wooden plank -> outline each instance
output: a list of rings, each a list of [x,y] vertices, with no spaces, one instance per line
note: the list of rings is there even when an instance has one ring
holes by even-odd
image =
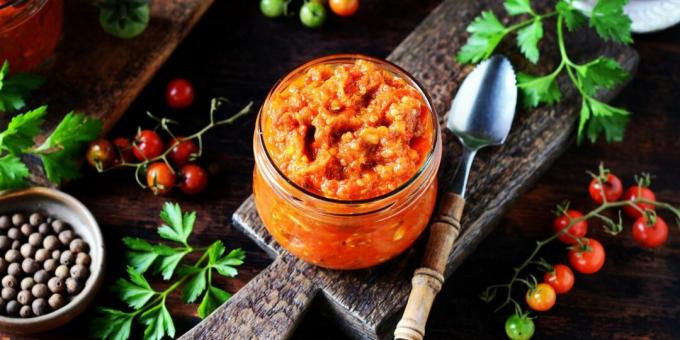
[[[296,293],[289,291],[290,284],[281,283],[273,286],[267,282],[273,278],[290,283],[304,279],[312,281],[327,308],[344,329],[353,337],[373,339],[390,336],[410,289],[410,278],[422,254],[423,239],[397,259],[372,269],[348,272],[325,270],[294,259],[275,244],[262,225],[255,211],[251,196],[234,215],[235,223],[269,252],[279,257],[274,263],[286,260],[287,266],[276,265],[264,274],[268,279],[255,279],[212,315],[186,334],[183,338],[193,338],[208,334],[229,334],[229,338],[285,338],[297,324],[311,300],[309,296],[315,289],[303,284]],[[450,255],[446,273],[448,277],[490,231],[516,198],[528,189],[546,169],[570,144],[578,115],[579,102],[563,77],[560,81],[565,99],[558,105],[528,111],[520,110],[505,146],[482,151],[475,162],[470,181],[466,209],[463,220],[465,229]],[[442,119],[460,83],[471,69],[452,62],[451,58],[466,40],[465,26],[483,10],[491,8],[501,14],[501,4],[497,1],[458,0],[443,2],[388,58],[412,73],[431,94],[436,109]],[[639,58],[631,48],[603,44],[592,34],[586,32],[570,36],[575,58],[588,58],[605,53],[619,60],[627,70],[634,71]],[[500,50],[511,58],[516,68],[536,72],[546,72],[558,59],[552,38],[543,42],[541,67],[529,67],[517,53],[514,47],[502,46]],[[450,179],[459,151],[457,141],[447,133],[445,140],[447,152],[442,171],[442,180]],[[287,312],[285,325],[270,320],[274,310]],[[247,296],[254,292],[261,296],[278,297],[278,304],[266,299],[257,300]],[[609,100],[616,92],[600,93],[600,98]],[[278,276],[271,272],[278,268]],[[300,308],[300,301],[308,304]],[[548,30],[547,36],[555,36]]]
[[[212,0],[153,0],[151,4],[151,18],[148,28],[139,36],[130,40],[122,40],[106,34],[100,27],[98,19],[98,9],[86,1],[65,1],[64,31],[61,43],[45,69],[47,81],[43,87],[29,103],[29,108],[48,103],[49,107],[45,128],[51,131],[66,113],[72,110],[80,111],[103,120],[105,133],[115,124],[152,77],[213,2]],[[41,185],[47,185],[39,163],[34,160],[31,164],[32,181]],[[2,118],[3,125],[10,118],[6,116]]]

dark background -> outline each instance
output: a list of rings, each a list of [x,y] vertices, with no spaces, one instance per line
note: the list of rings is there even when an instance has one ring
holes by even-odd
[[[630,186],[634,174],[645,171],[656,175],[653,187],[659,199],[680,205],[680,139],[677,132],[680,122],[676,107],[680,90],[680,27],[660,33],[635,36],[635,47],[642,57],[639,69],[633,80],[615,101],[615,105],[623,106],[634,112],[623,143],[573,146],[557,161],[532,190],[522,196],[496,229],[451,277],[434,305],[427,330],[428,339],[469,338],[498,338],[504,336],[503,323],[512,310],[506,309],[497,314],[477,297],[486,285],[505,281],[533,248],[535,240],[550,236],[554,205],[565,199],[571,200],[573,207],[583,210],[594,208],[587,196],[588,175],[584,171],[595,169],[602,160]],[[331,16],[325,26],[318,30],[304,28],[296,17],[271,21],[261,15],[256,1],[217,1],[207,13],[135,102],[110,135],[133,136],[138,126],[154,127],[144,111],[180,120],[177,133],[190,133],[206,124],[209,99],[218,95],[232,99],[234,112],[252,100],[257,109],[274,82],[295,66],[316,57],[341,52],[361,53],[379,57],[386,57],[440,1],[434,0],[362,0],[359,12],[347,20]],[[236,279],[217,279],[217,285],[234,293],[272,260],[231,224],[231,214],[251,192],[253,113],[232,126],[218,128],[207,135],[202,162],[212,173],[209,191],[195,199],[176,194],[159,198],[137,187],[131,172],[125,171],[103,174],[88,171],[83,179],[64,188],[83,201],[92,211],[103,227],[110,259],[106,285],[124,272],[119,254],[123,249],[119,239],[124,236],[138,236],[158,241],[155,230],[161,205],[167,200],[179,202],[185,209],[199,211],[192,244],[206,246],[216,239],[222,239],[228,248],[241,247],[247,252],[246,262]],[[600,273],[591,276],[577,275],[575,288],[567,295],[558,297],[557,306],[536,318],[536,338],[680,338],[680,284],[680,234],[673,224],[669,242],[660,250],[642,250],[632,243],[629,227],[617,237],[606,236],[598,227],[591,227],[592,233],[602,239],[607,252],[607,261]],[[175,76],[192,80],[197,90],[197,100],[191,110],[170,111],[164,104],[164,87]],[[295,338],[344,338],[340,329],[314,306],[296,332]],[[198,322],[195,305],[184,305],[175,293],[168,302],[179,332],[184,332]],[[559,244],[552,244],[543,255],[550,261],[566,263],[566,251]],[[89,320],[86,316],[62,332],[83,334]],[[98,305],[116,306],[110,295],[100,294]],[[292,7],[298,9],[300,1],[294,1]]]

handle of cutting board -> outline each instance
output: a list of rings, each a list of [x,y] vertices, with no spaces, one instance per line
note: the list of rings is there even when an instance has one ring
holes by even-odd
[[[317,269],[296,259],[287,253],[280,256],[269,266],[261,272],[233,296],[224,304],[217,309],[207,318],[181,337],[181,339],[228,339],[232,340],[249,339],[265,339],[269,340],[289,338],[304,315],[318,289],[310,278],[315,275],[309,272]]]
[[[445,193],[442,198],[439,211],[430,227],[430,233],[421,267],[416,270],[412,282],[412,289],[402,318],[399,322],[394,333],[395,339],[416,340],[422,340],[425,333],[425,326],[431,307],[436,295],[440,291],[444,281],[444,271],[454,242],[458,236],[461,229],[460,221],[465,203],[464,198],[454,193]]]

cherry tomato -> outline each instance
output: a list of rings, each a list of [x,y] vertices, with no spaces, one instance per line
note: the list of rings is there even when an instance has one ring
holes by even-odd
[[[571,266],[578,272],[584,274],[592,274],[598,272],[604,264],[606,255],[602,244],[596,240],[591,238],[585,240],[584,244],[585,248],[575,245],[569,250],[568,257]]]
[[[266,17],[273,18],[279,17],[283,15],[285,11],[285,0],[260,0],[260,10]]]
[[[170,108],[177,109],[181,109],[188,108],[193,103],[194,97],[194,89],[192,84],[188,81],[184,79],[179,78],[171,81],[168,85],[166,89],[166,100],[167,104]]]
[[[654,202],[656,201],[655,193],[647,187],[639,186],[635,185],[627,189],[623,196],[623,200],[632,200],[637,198],[641,198]],[[637,209],[626,204],[623,208],[624,212],[629,216],[636,219],[642,217],[643,214]],[[649,203],[639,202],[641,203],[634,204],[643,211],[646,210],[654,210],[655,206]]]
[[[109,167],[115,163],[116,155],[112,143],[105,139],[97,139],[90,143],[86,154],[86,158],[89,164],[95,168],[100,171]]]
[[[132,146],[130,142],[127,138],[121,137],[116,137],[113,141],[114,146],[118,149],[118,153],[124,162],[133,162],[135,158]]]
[[[197,165],[193,164],[187,164],[181,168],[180,172],[180,176],[181,180],[178,186],[180,190],[184,193],[188,195],[194,195],[198,194],[202,192],[206,189],[208,182],[208,175],[206,171],[201,167]]]
[[[149,159],[157,157],[162,154],[164,150],[164,146],[163,142],[161,138],[155,131],[149,130],[141,130],[136,136],[134,141],[133,150],[134,155],[139,161],[143,161]]]
[[[162,161],[158,161],[148,166],[147,171],[147,185],[156,195],[161,194],[165,194],[171,191],[175,187],[176,181],[176,176],[173,171],[166,163]]]
[[[650,248],[655,248],[664,244],[668,238],[669,229],[666,223],[660,216],[656,216],[654,225],[650,225],[645,215],[635,221],[633,225],[632,232],[633,238],[640,246]]]
[[[350,16],[354,14],[358,10],[359,6],[359,0],[329,0],[329,5],[332,11],[336,14],[340,16]]]
[[[525,297],[526,301],[530,308],[536,311],[546,311],[552,308],[556,301],[556,295],[555,291],[552,286],[546,283],[540,283],[534,288],[528,290]]]
[[[619,178],[615,175],[611,174],[607,174],[606,179],[601,186],[599,181],[596,179],[592,180],[589,186],[589,191],[590,195],[594,202],[598,204],[603,204],[603,199],[602,193],[604,190],[604,196],[607,202],[612,202],[617,201],[621,198],[623,189],[622,184]]]
[[[574,244],[578,242],[574,237],[580,238],[585,236],[587,232],[588,228],[588,224],[586,220],[578,222],[571,226],[567,232],[557,237],[562,242],[566,244]],[[560,232],[569,225],[570,219],[574,219],[583,217],[582,213],[578,211],[574,210],[568,210],[566,214],[556,217],[553,223],[553,228],[556,233]],[[573,236],[575,237],[567,236],[567,233]]]
[[[178,166],[181,166],[191,161],[196,157],[199,150],[197,144],[192,140],[182,140],[182,138],[178,138],[177,140],[173,139],[170,144],[171,152],[167,155],[172,163]]]
[[[553,266],[553,271],[544,273],[544,282],[552,286],[557,294],[564,294],[570,291],[573,287],[575,278],[572,270],[568,266],[561,264],[557,264]]]
[[[325,22],[327,14],[324,5],[314,2],[307,2],[301,7],[299,15],[301,22],[306,26],[312,28],[316,28],[321,26]]]
[[[526,340],[530,339],[533,335],[535,331],[535,326],[533,320],[526,315],[512,314],[506,321],[505,326],[505,330],[507,335],[509,339],[514,340]]]

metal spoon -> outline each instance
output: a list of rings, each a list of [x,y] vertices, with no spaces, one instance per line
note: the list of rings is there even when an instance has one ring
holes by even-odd
[[[394,333],[396,339],[419,340],[423,338],[425,333],[425,326],[431,306],[444,281],[444,272],[454,242],[461,230],[460,220],[465,202],[464,196],[468,177],[475,154],[480,149],[486,146],[503,144],[509,132],[514,116],[517,98],[517,89],[515,83],[515,73],[509,61],[501,56],[494,56],[480,64],[466,77],[459,89],[448,113],[447,128],[460,139],[463,149],[463,153],[451,186],[442,196],[438,214],[432,219],[431,230],[421,268],[417,269],[412,280],[412,288],[405,311]]]

